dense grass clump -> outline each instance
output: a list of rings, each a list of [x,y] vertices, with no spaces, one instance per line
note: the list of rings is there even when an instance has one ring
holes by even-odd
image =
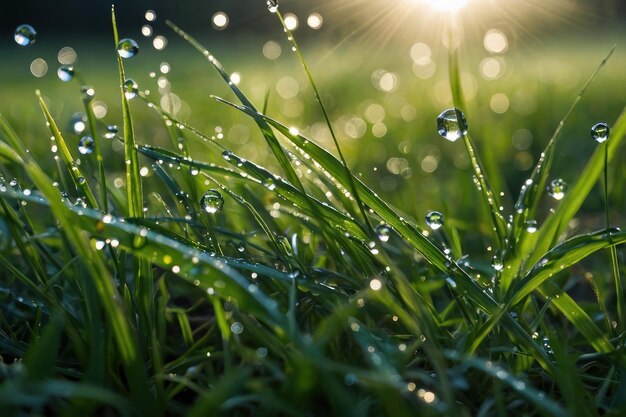
[[[78,74],[89,137],[71,147],[58,126],[48,100],[36,93],[51,139],[52,153],[32,153],[5,117],[0,116],[0,271],[0,411],[2,416],[77,415],[134,416],[283,415],[506,416],[619,416],[626,413],[626,356],[623,352],[626,315],[618,246],[626,241],[626,233],[612,227],[607,196],[604,226],[594,233],[571,235],[569,226],[598,182],[608,191],[610,161],[616,156],[626,132],[626,114],[610,125],[596,125],[591,132],[597,148],[577,177],[566,185],[550,172],[560,134],[580,96],[560,124],[510,209],[504,208],[486,173],[460,109],[464,108],[456,52],[449,57],[454,107],[441,115],[438,126],[443,137],[464,143],[475,187],[469,193],[480,217],[471,229],[441,209],[416,220],[390,204],[350,170],[318,88],[294,38],[286,28],[332,138],[329,150],[267,113],[268,99],[260,109],[240,90],[216,58],[193,38],[170,22],[169,26],[203,55],[233,93],[233,99],[214,97],[227,110],[254,121],[271,157],[263,165],[241,157],[228,144],[175,116],[128,80],[122,58],[135,48],[127,39],[117,59],[123,124],[118,129],[100,124],[93,112],[91,91]],[[130,99],[156,111],[172,146],[159,146],[136,137]],[[110,141],[123,148],[123,159],[104,161]],[[557,202],[545,219],[540,212],[545,197]],[[488,251],[472,247],[476,241],[488,242]],[[113,13],[114,42],[120,42]],[[449,195],[448,207],[457,204],[455,195]]]

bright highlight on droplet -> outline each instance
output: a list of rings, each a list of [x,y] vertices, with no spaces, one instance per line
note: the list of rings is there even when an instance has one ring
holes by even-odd
[[[218,30],[222,30],[226,28],[228,26],[229,20],[228,16],[224,12],[220,11],[220,12],[215,13],[212,18],[212,23],[214,28]]]
[[[154,21],[156,18],[156,13],[152,10],[147,10],[145,13],[145,19],[148,21]]]
[[[291,13],[287,13],[284,17],[284,21],[285,25],[288,30],[292,31],[298,28],[299,24],[299,20],[298,20],[297,16]]]
[[[150,37],[151,36],[153,32],[153,28],[149,25],[145,24],[147,25],[143,25],[141,29],[142,35],[146,37]]]
[[[230,79],[233,84],[238,85],[241,81],[241,74],[237,72],[235,72],[230,75]]]
[[[423,0],[432,7],[437,10],[454,12],[459,10],[467,4],[469,0]]]

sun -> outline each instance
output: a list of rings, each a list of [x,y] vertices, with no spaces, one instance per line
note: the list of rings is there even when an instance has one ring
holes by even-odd
[[[421,0],[426,3],[435,9],[441,11],[447,11],[454,12],[459,10],[467,4],[469,0]]]

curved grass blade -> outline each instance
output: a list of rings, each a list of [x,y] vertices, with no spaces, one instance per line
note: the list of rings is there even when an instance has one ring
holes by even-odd
[[[90,206],[97,209],[98,205],[94,195],[83,173],[75,162],[57,125],[50,113],[38,89],[36,93],[41,107],[51,132],[60,151],[61,156],[76,188],[81,190],[87,199]]]
[[[296,53],[304,69],[315,96],[317,102],[321,110],[338,154],[339,158],[345,169],[345,175],[348,181],[350,191],[353,195],[367,228],[368,235],[375,236],[374,230],[364,205],[359,195],[359,192],[354,182],[352,173],[343,154],[325,106],[311,72],[301,50],[298,45],[293,34],[287,25],[286,25],[280,10],[276,10],[276,14],[280,21],[289,39],[293,46],[293,49]]]
[[[565,124],[589,87],[615,51],[615,45],[586,82],[563,118],[559,123],[555,131],[550,139],[530,177],[522,187],[515,207],[513,224],[510,241],[511,247],[507,263],[512,268],[506,268],[503,272],[501,281],[504,291],[508,289],[522,261],[528,255],[528,251],[532,249],[533,244],[525,244],[524,240],[530,238],[526,225],[528,221],[535,218],[536,211],[547,182],[550,170],[555,153],[556,145]]]
[[[572,238],[557,246],[545,254],[537,264],[516,287],[514,293],[511,297],[512,303],[516,304],[524,300],[526,296],[536,289],[544,282],[559,272],[579,262],[588,256],[600,250],[613,245],[618,245],[626,242],[626,232],[620,232],[615,229],[608,231],[604,230],[591,234],[583,235]]]
[[[462,363],[464,366],[468,366],[478,370],[488,375],[495,380],[500,381],[507,385],[514,391],[538,408],[556,417],[569,417],[570,413],[555,401],[548,397],[542,392],[529,385],[529,384],[517,378],[500,366],[490,361],[475,357],[462,357],[455,351],[446,351],[445,356],[451,360]]]
[[[614,158],[626,134],[626,106],[612,128],[611,139],[605,143],[608,149],[598,147],[581,173],[578,179],[569,190],[553,214],[548,217],[546,221],[536,233],[536,243],[533,247],[527,265],[534,266],[548,250],[550,246],[564,230],[568,223],[575,215],[603,173],[605,156],[605,151],[608,152],[608,158],[609,162]]]

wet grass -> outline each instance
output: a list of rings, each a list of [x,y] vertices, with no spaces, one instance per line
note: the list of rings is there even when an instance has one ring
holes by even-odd
[[[364,80],[348,71],[355,61],[338,66],[336,79],[322,73],[299,53],[290,76],[299,79],[304,111],[295,116],[278,98],[251,82],[237,85],[215,55],[173,23],[169,27],[199,53],[188,70],[208,81],[212,95],[197,91],[198,78],[175,94],[195,96],[190,111],[172,111],[168,88],[130,98],[121,87],[134,61],[117,58],[116,78],[96,87],[96,98],[80,93],[91,74],[84,70],[59,98],[44,90],[35,98],[38,114],[24,105],[26,117],[0,116],[0,266],[2,273],[0,316],[0,410],[3,416],[69,415],[152,416],[249,415],[618,416],[626,412],[624,336],[626,325],[620,249],[626,234],[615,227],[623,222],[623,178],[618,163],[626,126],[623,96],[603,94],[608,85],[623,85],[624,77],[599,55],[585,75],[566,86],[533,76],[532,70],[481,88],[470,98],[455,87],[449,103],[465,110],[470,124],[453,144],[437,137],[435,119],[444,108],[432,91],[439,81],[463,87],[461,70],[454,66],[431,81],[409,82],[405,94],[361,91]],[[363,114],[362,108],[380,101],[388,113],[389,137],[345,139],[346,128],[318,135],[325,123],[344,127],[340,114]],[[522,87],[535,92],[536,110],[525,115],[496,115],[483,105],[497,90],[513,94]],[[77,152],[78,135],[64,127],[72,112],[86,112],[86,130],[95,140],[92,152]],[[588,130],[599,120],[611,124],[610,137],[600,144],[592,140]],[[509,136],[523,128],[536,139],[510,153]],[[98,120],[92,108],[95,99],[109,102],[109,115]],[[119,134],[111,140],[102,136],[117,111]],[[394,113],[400,98],[413,107],[414,118]],[[554,189],[545,189],[559,176],[568,179],[563,197]],[[522,152],[537,160],[529,166],[518,163]],[[442,218],[424,221],[431,208],[443,213]],[[229,128],[250,132],[244,141]]]

